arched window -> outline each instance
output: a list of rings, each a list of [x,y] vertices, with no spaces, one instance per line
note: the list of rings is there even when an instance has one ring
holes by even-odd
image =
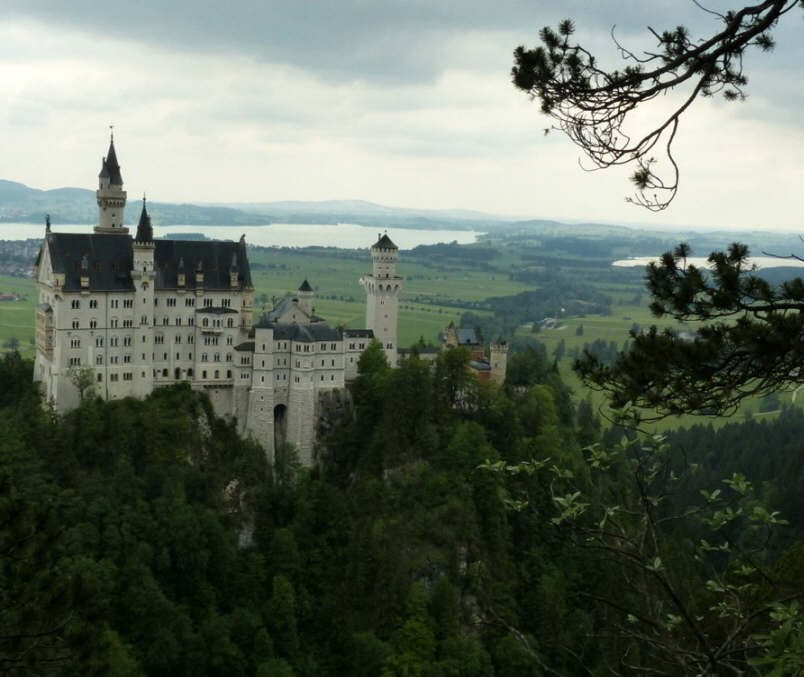
[[[209,320],[208,318],[204,318],[202,324],[203,327],[208,327],[209,325]]]
[[[231,328],[235,325],[234,324],[233,318],[228,318],[227,323],[227,327]]]
[[[232,378],[232,372],[231,370],[227,370],[227,378]]]
[[[181,369],[177,367],[174,372],[174,377],[177,381],[178,380],[181,378]]]
[[[220,374],[219,370],[215,370],[214,377],[216,379],[220,378]]]
[[[162,372],[162,376],[165,377],[169,376],[168,375],[168,369],[166,368],[164,368]]]
[[[194,374],[193,375],[193,370],[192,368],[188,368],[187,373],[188,378],[192,378]]]
[[[202,378],[205,379],[207,378],[207,371],[205,370],[203,371],[202,372]]]

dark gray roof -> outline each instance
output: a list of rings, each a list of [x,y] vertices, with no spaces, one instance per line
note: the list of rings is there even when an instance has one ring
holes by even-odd
[[[344,337],[353,338],[351,337],[360,338],[360,337],[367,338],[374,338],[373,330],[369,329],[344,329],[343,332]]]
[[[310,285],[307,279],[305,279],[299,288],[298,291],[305,292],[311,292],[314,290],[313,289]]]
[[[486,371],[491,370],[491,366],[487,363],[475,361],[470,361],[469,366],[474,369],[480,371]]]
[[[278,324],[270,321],[264,316],[255,326],[255,328],[268,329],[273,329],[273,333],[274,339],[281,340],[289,340],[301,342],[330,341],[339,341],[343,339],[340,331],[322,323],[307,325],[303,325],[295,323]]]
[[[113,138],[112,138],[107,156],[103,160],[102,169],[99,175],[100,178],[109,177],[111,185],[123,186],[123,182],[118,161],[116,156],[116,152],[114,146]]]
[[[197,309],[196,313],[221,314],[235,314],[239,311],[230,307],[213,306],[211,307],[205,307]]]
[[[238,279],[242,287],[252,287],[245,242],[170,240],[156,240],[155,259],[156,289],[178,289],[179,262],[183,260],[185,275],[185,289],[196,289],[196,275],[200,262],[203,275],[203,288],[211,290],[231,290],[230,274],[233,258],[236,263]]]
[[[125,291],[134,289],[131,274],[133,263],[133,241],[130,236],[121,234],[87,233],[51,233],[46,235],[45,244],[48,248],[54,272],[65,274],[65,290],[70,291],[80,291],[81,261],[85,255],[88,261],[89,290],[94,291]],[[203,288],[207,290],[231,290],[230,271],[233,255],[238,265],[238,277],[241,287],[252,286],[245,245],[243,242],[156,240],[154,256],[156,277],[155,286],[157,290],[178,289],[179,262],[183,259],[186,269],[184,289],[196,290],[196,272],[200,261],[204,277]]]
[[[458,340],[460,345],[480,345],[480,342],[477,336],[475,329],[471,328],[459,328],[458,331]]]
[[[235,346],[234,350],[239,351],[254,352],[255,348],[255,341],[247,341]]]
[[[392,241],[387,234],[382,234],[379,238],[377,242],[372,248],[399,249]]]
[[[136,242],[150,243],[153,242],[153,229],[151,225],[151,221],[146,209],[145,198],[143,198],[143,203],[142,210],[135,238]]]

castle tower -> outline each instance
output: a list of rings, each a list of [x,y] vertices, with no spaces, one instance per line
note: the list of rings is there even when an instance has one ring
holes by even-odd
[[[506,342],[499,338],[497,341],[490,344],[490,352],[491,380],[501,385],[504,383],[506,377],[507,361],[507,355],[508,347]]]
[[[155,244],[153,238],[153,230],[150,217],[147,212],[145,197],[143,197],[142,211],[132,247],[133,251],[132,278],[135,289],[134,297],[133,342],[132,361],[135,366],[132,388],[132,394],[139,397],[146,397],[153,389],[153,367],[152,353],[153,331],[152,322],[156,273],[154,263]]]
[[[404,279],[396,275],[395,267],[398,260],[399,249],[386,234],[378,236],[378,240],[371,248],[373,263],[373,274],[360,278],[367,296],[366,317],[366,328],[372,330],[376,339],[381,342],[390,365],[395,368],[397,361],[397,348],[398,302]]]
[[[108,155],[102,159],[102,168],[99,175],[99,187],[96,193],[96,198],[99,209],[99,225],[93,230],[97,233],[111,233],[128,234],[128,228],[123,226],[124,212],[127,196],[123,188],[123,182],[115,151],[112,133]]]
[[[307,314],[308,317],[311,317],[313,313],[312,307],[314,291],[306,278],[298,289],[298,304],[300,309]]]

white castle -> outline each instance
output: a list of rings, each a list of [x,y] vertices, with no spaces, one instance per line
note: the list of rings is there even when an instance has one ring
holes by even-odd
[[[37,262],[38,305],[36,322],[37,348],[34,379],[42,384],[45,396],[60,412],[76,407],[81,399],[75,376],[91,374],[95,391],[106,400],[147,396],[155,387],[184,380],[208,394],[217,415],[237,418],[241,433],[254,435],[272,460],[276,447],[286,441],[296,446],[303,465],[315,463],[316,425],[323,401],[356,376],[358,359],[373,337],[380,340],[392,367],[397,363],[398,302],[404,279],[396,275],[399,249],[385,234],[372,247],[373,271],[360,279],[367,295],[366,329],[340,329],[327,326],[313,311],[313,289],[305,279],[294,297],[286,297],[255,323],[253,316],[254,294],[244,236],[238,242],[155,240],[145,201],[134,238],[123,224],[127,198],[112,137],[107,155],[103,160],[96,194],[100,221],[92,233],[52,233],[49,222]],[[504,379],[505,359],[494,371],[495,381]]]

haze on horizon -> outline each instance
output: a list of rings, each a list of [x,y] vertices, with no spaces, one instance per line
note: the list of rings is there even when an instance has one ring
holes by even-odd
[[[358,2],[255,3],[247,0],[158,3],[152,0],[114,6],[92,0],[75,5],[55,1],[4,0],[0,26],[0,134],[3,138],[0,177],[38,188],[80,187],[94,189],[111,123],[129,198],[145,193],[154,201],[206,203],[357,199],[395,207],[473,210],[535,218],[647,225],[786,231],[799,230],[804,197],[804,98],[802,17],[793,13],[777,28],[775,53],[746,55],[749,101],[728,104],[716,99],[698,102],[683,118],[675,153],[683,169],[680,195],[668,211],[655,215],[626,204],[629,170],[586,173],[578,167],[579,152],[558,132],[543,134],[550,121],[510,83],[511,53],[518,44],[535,45],[540,27],[571,17],[580,36],[613,65],[620,63],[610,33],[632,48],[649,48],[647,25],[659,30],[685,23],[698,35],[708,35],[717,24],[688,0],[594,4],[579,0],[478,2]],[[709,6],[722,12],[741,3],[713,0]]]

